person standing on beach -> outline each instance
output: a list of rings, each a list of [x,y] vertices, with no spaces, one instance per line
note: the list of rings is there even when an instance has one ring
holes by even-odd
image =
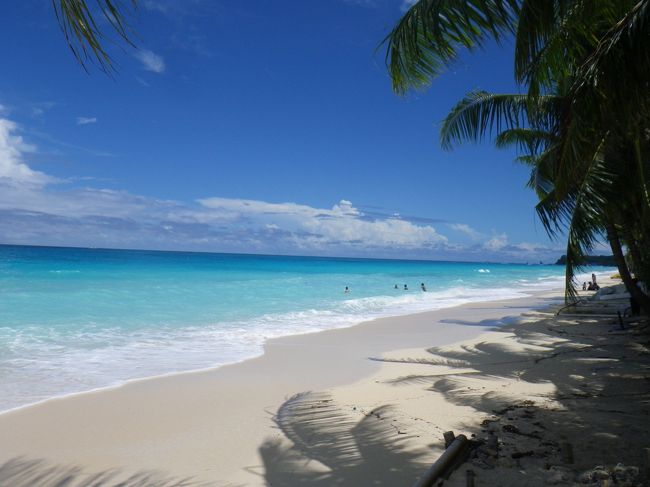
[[[592,273],[592,282],[594,286],[594,288],[597,284],[596,277],[595,273]]]

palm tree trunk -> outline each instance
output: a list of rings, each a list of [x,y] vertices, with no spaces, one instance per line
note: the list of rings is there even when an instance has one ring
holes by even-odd
[[[643,259],[640,252],[635,240],[630,236],[626,234],[625,239],[628,249],[630,249],[630,256],[632,259],[632,269],[638,278],[643,266]]]
[[[642,274],[643,264],[643,259],[641,253],[634,237],[632,236],[630,231],[626,231],[624,237],[625,241],[628,248],[630,252],[630,256],[632,261],[632,268],[637,278]]]
[[[642,193],[644,198],[645,206],[643,206],[642,215],[647,215],[647,209],[650,208],[650,194],[648,188],[645,172],[645,167],[641,152],[640,136],[636,136],[634,139],[633,146],[634,150],[635,160],[638,166],[639,183],[641,187]]]
[[[618,233],[613,224],[606,222],[605,226],[607,237],[611,247],[615,261],[619,270],[619,273],[625,285],[627,290],[630,294],[639,304],[645,313],[650,315],[650,297],[643,293],[633,280],[624,258]]]

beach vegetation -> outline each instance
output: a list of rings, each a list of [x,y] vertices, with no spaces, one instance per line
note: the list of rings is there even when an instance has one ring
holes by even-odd
[[[648,282],[650,274],[650,100],[647,96],[650,79],[650,52],[646,49],[650,36],[650,0],[419,0],[409,9],[386,39],[388,66],[395,92],[403,94],[412,89],[421,89],[445,71],[463,49],[472,50],[485,46],[488,41],[500,42],[509,36],[514,39],[514,75],[522,93],[502,94],[473,91],[457,103],[443,122],[441,133],[442,147],[449,149],[458,143],[493,137],[496,147],[515,147],[518,161],[530,167],[529,185],[539,197],[536,211],[548,234],[555,239],[566,238],[566,300],[576,299],[574,275],[600,240],[608,241],[621,276],[629,291],[646,311],[650,313],[650,299],[637,285],[629,268],[634,268],[635,277]],[[629,262],[625,260],[624,248],[628,250]]]

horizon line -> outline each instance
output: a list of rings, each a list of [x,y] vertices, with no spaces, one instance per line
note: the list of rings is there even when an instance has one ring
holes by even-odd
[[[532,265],[536,266],[543,265],[562,265],[554,263],[534,263],[532,264],[520,262],[473,261],[471,260],[466,261],[456,260],[432,259],[424,259],[408,258],[404,259],[387,257],[353,257],[347,256],[282,254],[283,253],[271,254],[248,252],[228,252],[197,250],[180,250],[158,249],[107,247],[94,247],[63,245],[16,244],[12,243],[0,243],[0,247],[27,247],[40,248],[63,249],[91,250],[98,250],[140,252],[181,253],[204,254],[215,254],[239,256],[285,257],[325,259],[367,260],[376,261],[428,262],[447,263],[483,264],[500,265]]]

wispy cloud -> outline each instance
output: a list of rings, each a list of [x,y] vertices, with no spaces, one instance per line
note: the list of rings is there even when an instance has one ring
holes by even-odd
[[[29,135],[65,149],[70,149],[74,151],[82,152],[97,157],[113,157],[116,155],[108,151],[99,150],[78,145],[63,141],[51,136],[47,133],[40,131],[31,129],[25,132]]]
[[[147,88],[149,88],[151,85],[146,81],[140,77],[136,75],[135,79],[139,84]]]
[[[466,224],[460,223],[449,223],[448,225],[451,229],[466,235],[473,240],[480,240],[483,236],[482,234],[470,226]]]
[[[181,49],[192,52],[197,55],[204,57],[211,58],[215,55],[211,47],[208,37],[195,26],[190,25],[184,27],[170,37],[175,46]]]
[[[146,49],[142,49],[135,52],[134,56],[142,63],[144,69],[158,74],[162,74],[165,71],[166,67],[164,60],[161,56],[151,51]]]
[[[166,3],[159,0],[144,0],[142,3],[145,9],[162,13],[168,13],[170,9],[169,4]]]
[[[344,3],[368,7],[377,7],[377,3],[376,0],[342,0]]]
[[[221,12],[221,7],[218,2],[211,0],[143,0],[142,3],[139,1],[144,9],[160,14],[176,21],[189,17],[202,18],[207,15]]]
[[[36,118],[40,118],[44,116],[46,112],[57,106],[57,103],[52,101],[47,101],[43,102],[36,102],[31,104],[31,113],[32,117]]]
[[[83,125],[94,124],[98,121],[97,117],[77,117],[76,121],[77,125]]]

